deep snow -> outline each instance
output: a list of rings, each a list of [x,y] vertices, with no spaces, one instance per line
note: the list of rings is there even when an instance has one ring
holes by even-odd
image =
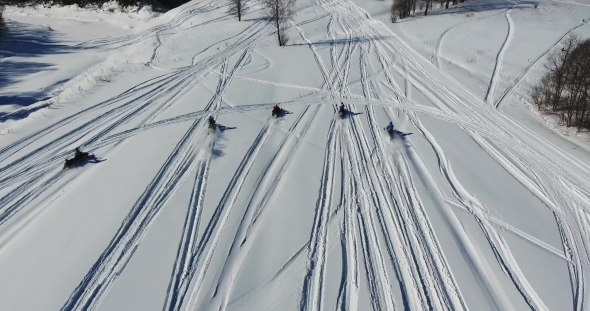
[[[567,34],[590,37],[590,5],[585,1],[535,1],[473,0],[446,10],[433,10],[429,16],[416,15],[394,24],[388,22],[389,2],[370,0],[299,0],[286,47],[278,47],[271,29],[254,6],[241,23],[228,15],[226,2],[197,0],[155,18],[118,14],[112,19],[95,12],[28,8],[7,10],[9,30],[0,48],[0,310],[428,310],[585,310],[590,303],[590,154],[587,142],[551,128],[527,106],[527,93],[543,71],[543,62]],[[95,161],[64,171],[63,162],[77,146],[96,155]],[[214,134],[208,134],[205,119],[212,114],[221,126]],[[342,101],[351,112],[344,120],[337,119],[334,109]],[[392,142],[382,129],[391,120],[398,129]],[[289,113],[271,119],[270,108],[277,103]]]

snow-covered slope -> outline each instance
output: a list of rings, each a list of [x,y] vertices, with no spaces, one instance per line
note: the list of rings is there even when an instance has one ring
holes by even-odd
[[[568,33],[590,36],[590,6],[584,2],[531,1],[473,0],[448,10],[435,10],[427,17],[417,15],[395,24],[388,23],[389,3],[371,0],[299,0],[286,47],[277,47],[272,28],[254,6],[241,23],[228,15],[225,1],[196,0],[153,19],[115,23],[9,13],[11,30],[0,48],[0,216],[0,310],[586,310],[590,302],[590,155],[582,141],[566,139],[550,129],[521,102],[542,72],[544,59]],[[79,167],[62,170],[64,161],[78,145],[96,156]],[[208,134],[206,118],[213,115],[220,126],[214,134]],[[339,119],[334,111],[342,101],[350,111],[346,119]],[[391,120],[398,131],[391,141],[383,129]],[[271,119],[270,110],[277,103],[288,113]]]

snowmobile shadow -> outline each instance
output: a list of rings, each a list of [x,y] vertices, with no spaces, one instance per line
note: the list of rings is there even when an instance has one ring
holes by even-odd
[[[396,130],[394,130],[394,134],[396,137],[400,137],[401,139],[405,139],[406,136],[414,134],[412,133],[406,133]]]
[[[286,116],[287,115],[292,114],[292,112],[281,108],[281,111],[277,113],[273,114],[271,112],[271,116],[275,118],[281,118]]]
[[[214,159],[219,158],[225,155],[224,151],[219,148],[213,148],[211,151],[212,158]]]
[[[225,132],[223,131],[237,129],[237,127],[229,127],[217,124],[217,130],[218,128],[220,132]]]
[[[344,118],[353,117],[364,113],[362,112],[358,112],[348,111],[349,110],[345,111],[343,115],[339,113],[340,118]]]
[[[84,159],[78,160],[77,160],[73,158],[71,159],[67,159],[65,164],[64,165],[64,169],[68,169],[80,167],[84,166],[89,163],[95,164],[100,163],[106,161],[106,159],[100,159],[98,158],[93,154],[89,155]]]
[[[218,135],[214,142],[210,145],[211,149],[208,150],[211,154],[212,159],[216,159],[224,156],[225,154],[226,153],[222,150],[225,148],[225,143],[224,145],[223,141],[227,141],[229,140],[222,135]]]

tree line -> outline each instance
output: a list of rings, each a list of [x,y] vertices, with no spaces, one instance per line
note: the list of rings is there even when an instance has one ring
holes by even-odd
[[[294,14],[294,7],[296,0],[261,0],[264,14],[267,19],[273,24],[278,42],[279,46],[285,46],[287,42],[286,30],[290,21]],[[396,21],[397,18],[403,18],[407,17],[414,12],[424,9],[424,14],[427,15],[428,11],[432,7],[434,3],[439,3],[442,8],[443,4],[447,9],[450,4],[456,4],[466,0],[395,0],[392,6],[392,21]],[[76,4],[82,7],[89,5],[102,5],[110,0],[0,0],[6,4],[15,5],[29,5],[38,3],[71,5]],[[229,0],[229,8],[228,13],[241,21],[243,17],[251,7],[251,0]],[[190,1],[191,0],[157,0],[159,4],[168,9],[172,9]],[[149,4],[149,0],[116,0],[123,7],[142,4]],[[2,11],[0,11],[0,29],[3,25],[1,15]]]
[[[261,0],[262,10],[264,15],[273,25],[280,46],[285,46],[288,39],[286,33],[288,24],[295,14],[294,8],[296,0]],[[102,5],[110,0],[0,0],[0,31],[5,26],[2,18],[3,8],[2,4],[22,6],[37,4],[46,4],[77,5],[81,7],[89,5]],[[230,0],[228,13],[241,21],[243,16],[248,12],[251,7],[251,0]],[[190,1],[191,0],[157,0],[157,4],[161,5],[168,9],[172,9]],[[117,0],[118,4],[124,7],[142,4],[150,4],[150,0]]]
[[[412,14],[416,13],[416,11],[420,11],[424,10],[424,15],[428,15],[429,9],[432,9],[434,4],[438,3],[440,7],[444,6],[447,10],[450,4],[454,5],[458,3],[462,3],[466,0],[395,0],[391,8],[391,18],[392,22],[408,17]]]
[[[101,5],[111,1],[109,0],[0,0],[0,6],[3,4],[7,5],[22,6],[34,5],[38,4],[51,5],[78,5],[79,7],[83,7],[91,5]],[[155,1],[149,0],[115,0],[122,7],[127,7],[137,5],[142,5],[151,4],[155,6],[158,5],[166,9],[171,9],[179,6],[191,0],[159,0]]]
[[[578,37],[573,35],[567,38],[561,49],[554,52],[548,57],[548,61],[545,67],[547,71],[536,86],[532,89],[531,96],[533,102],[541,111],[554,113],[559,117],[562,124],[568,127],[576,127],[580,130],[590,130],[590,39],[582,40]]]
[[[4,29],[5,25],[3,17],[4,7],[1,2],[0,4],[0,32]]]

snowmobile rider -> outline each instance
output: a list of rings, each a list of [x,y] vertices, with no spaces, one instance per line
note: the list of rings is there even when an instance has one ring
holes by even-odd
[[[83,153],[79,150],[79,147],[78,147],[76,148],[75,149],[75,154],[74,158],[78,159],[82,157]]]
[[[272,113],[275,114],[275,115],[280,113],[281,112],[281,108],[277,105],[275,105],[272,110]]]
[[[339,108],[339,112],[340,114],[344,114],[345,112],[345,107],[342,101],[341,104]]]
[[[389,134],[393,134],[393,131],[394,127],[392,122],[390,122],[385,129],[386,129]]]
[[[215,125],[216,121],[215,120],[212,116],[209,116],[208,121],[208,123],[210,127]]]

